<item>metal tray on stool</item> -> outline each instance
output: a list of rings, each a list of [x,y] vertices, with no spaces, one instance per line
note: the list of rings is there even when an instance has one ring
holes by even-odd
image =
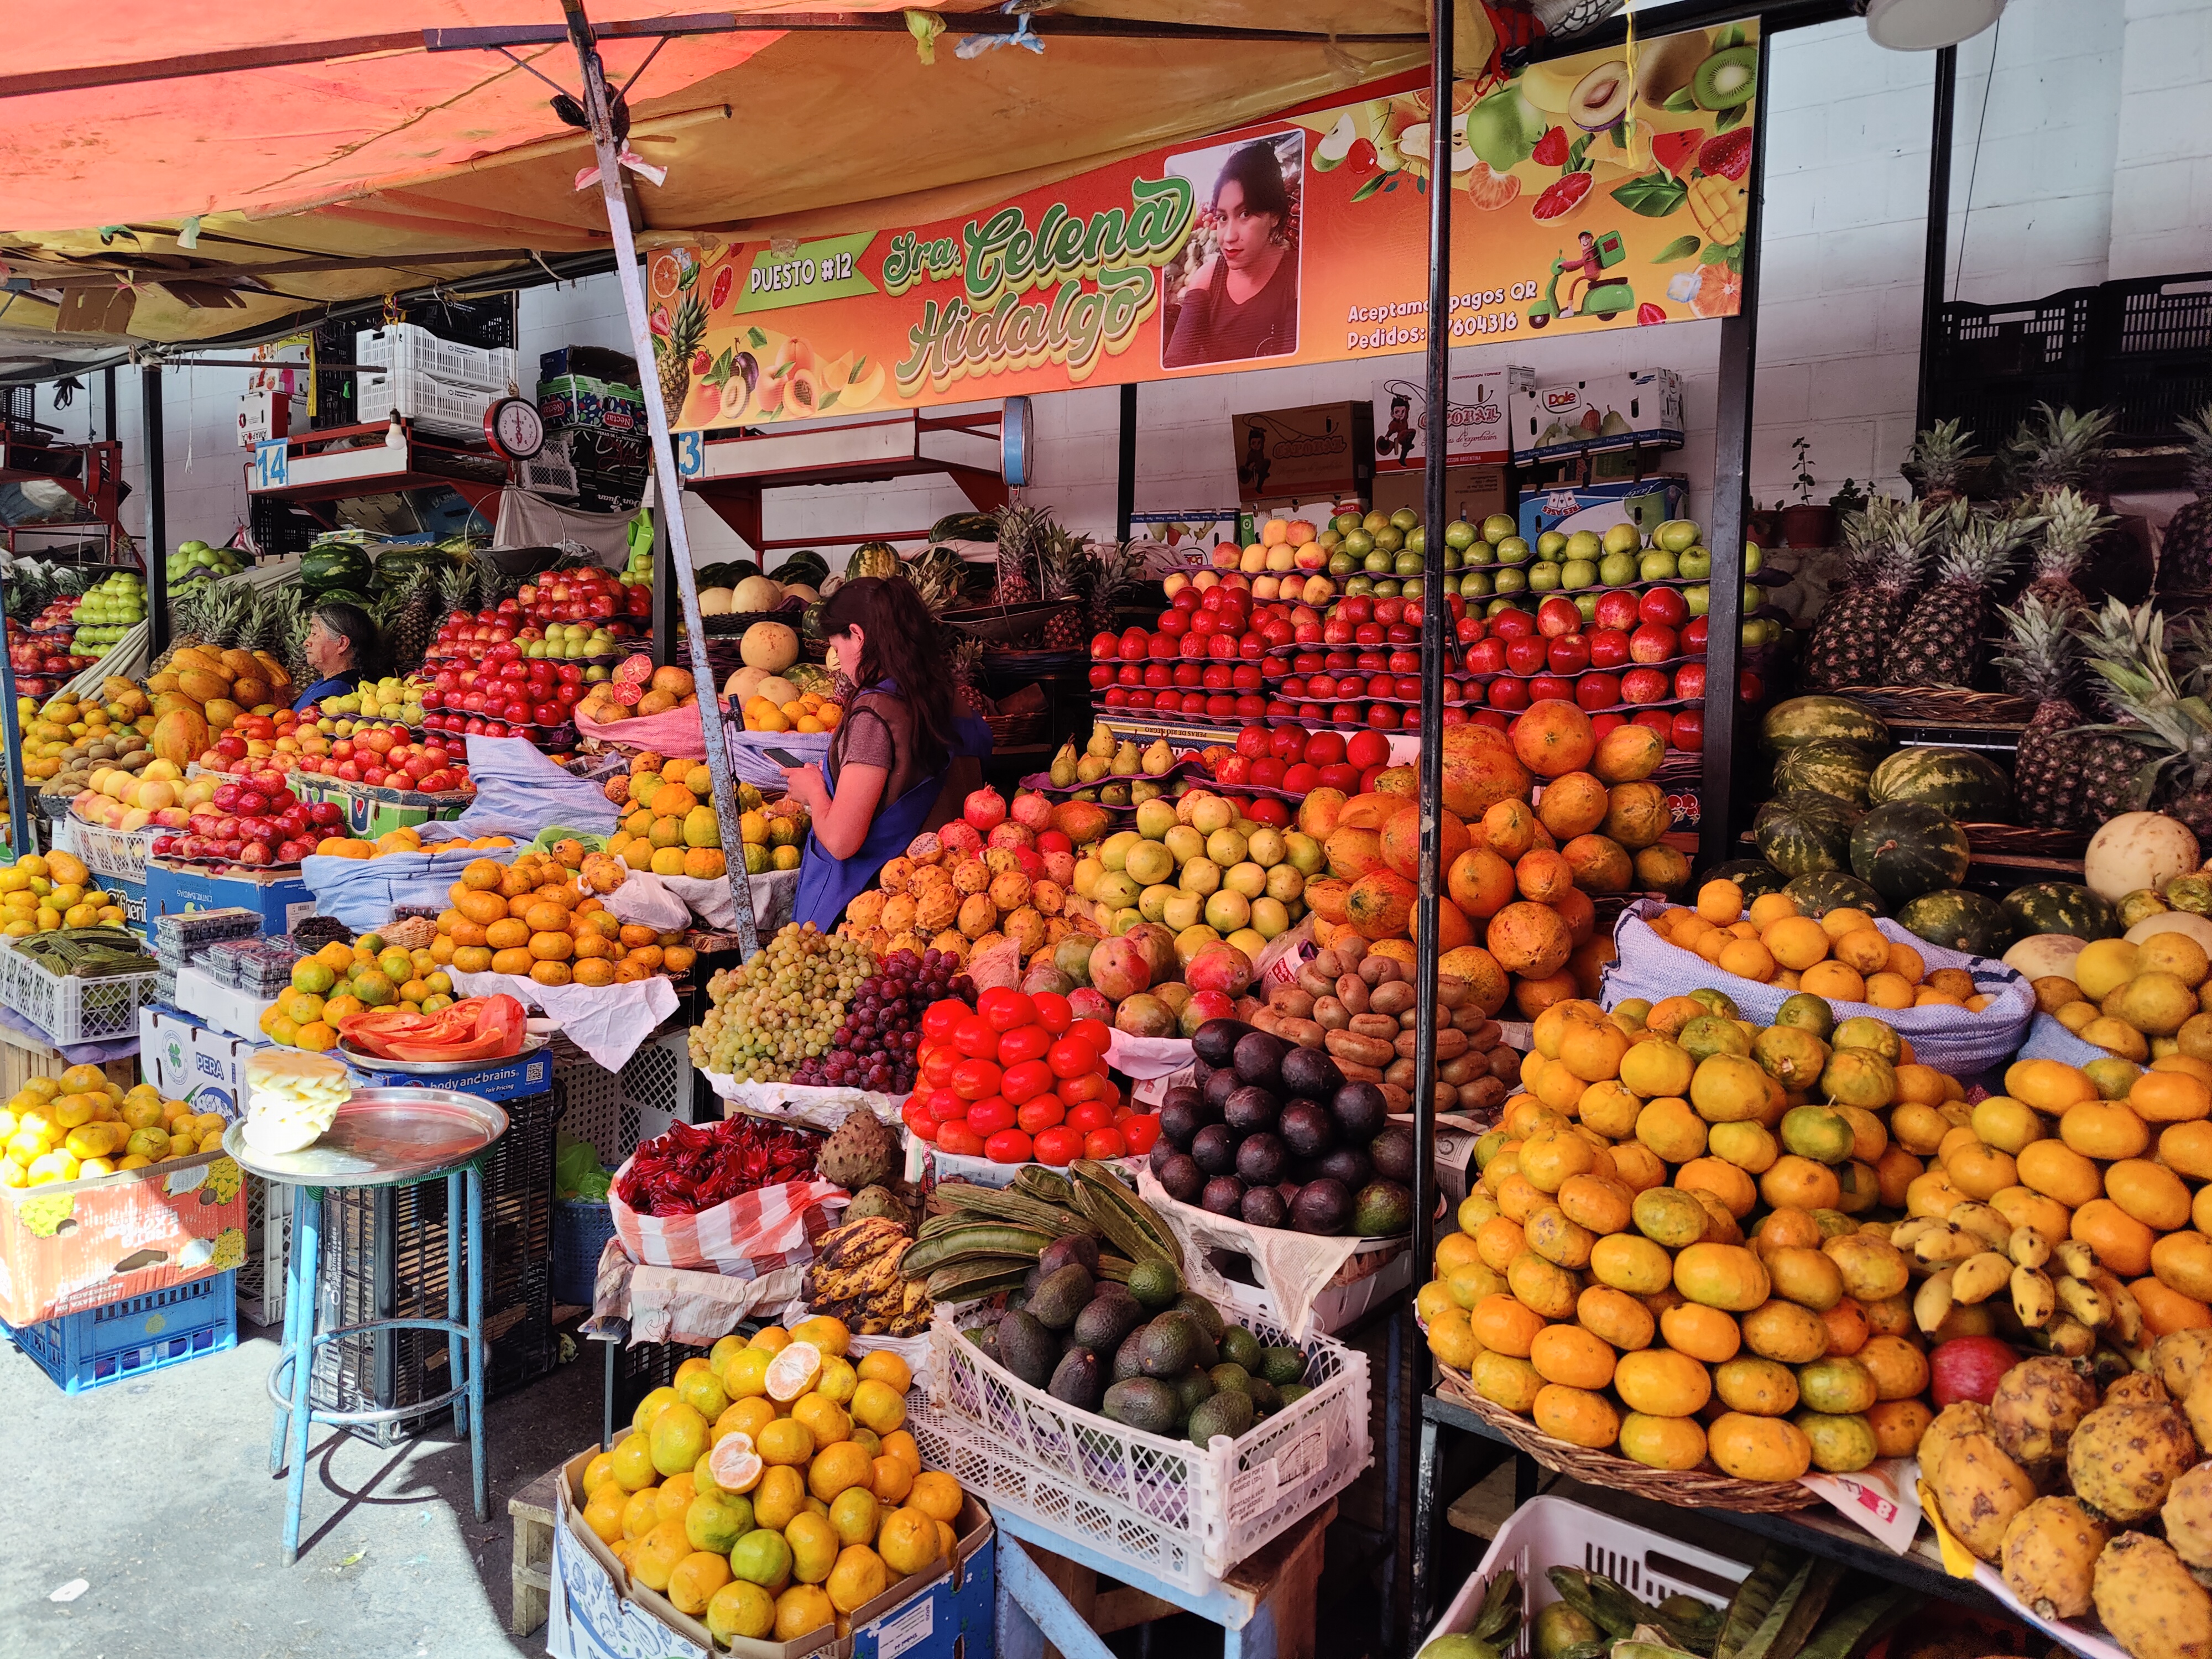
[[[406,1088],[359,1090],[340,1106],[330,1130],[310,1146],[294,1153],[262,1153],[246,1144],[242,1121],[226,1128],[223,1149],[244,1168],[270,1181],[295,1186],[357,1187],[402,1185],[453,1170],[496,1142],[507,1128],[508,1116],[499,1106],[474,1096],[441,1090]]]

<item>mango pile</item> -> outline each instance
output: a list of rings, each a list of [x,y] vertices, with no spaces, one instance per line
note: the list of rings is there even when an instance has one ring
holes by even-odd
[[[747,1340],[733,1334],[680,1365],[672,1385],[653,1390],[638,1407],[629,1437],[586,1466],[584,1521],[641,1584],[665,1595],[678,1611],[702,1619],[720,1642],[742,1638],[788,1642],[830,1625],[843,1637],[854,1610],[951,1554],[964,1493],[951,1475],[923,1469],[916,1442],[903,1428],[911,1372],[889,1352],[848,1358],[849,1331],[841,1320],[817,1315],[789,1329],[769,1325]]]

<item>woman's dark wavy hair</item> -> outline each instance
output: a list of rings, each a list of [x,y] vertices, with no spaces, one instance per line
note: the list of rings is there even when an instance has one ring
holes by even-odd
[[[1239,148],[1225,161],[1218,179],[1212,204],[1218,205],[1222,188],[1232,181],[1241,185],[1246,209],[1251,212],[1273,215],[1279,223],[1287,222],[1291,206],[1280,163],[1271,143],[1261,140]]]
[[[825,637],[860,626],[865,634],[860,662],[840,665],[862,690],[886,678],[894,682],[913,711],[917,740],[924,757],[940,757],[951,752],[955,735],[952,667],[938,642],[938,626],[909,580],[899,576],[848,580],[825,603],[821,623]]]

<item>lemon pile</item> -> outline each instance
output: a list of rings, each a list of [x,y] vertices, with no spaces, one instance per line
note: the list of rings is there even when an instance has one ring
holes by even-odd
[[[94,1066],[78,1066],[54,1077],[33,1078],[0,1109],[0,1187],[24,1188],[86,1179],[219,1150],[226,1121],[217,1113],[196,1114],[185,1102],[165,1097],[149,1083],[125,1091]]]
[[[918,1446],[903,1427],[911,1371],[896,1354],[880,1351],[848,1361],[849,1331],[841,1320],[816,1316],[787,1330],[770,1325],[746,1341],[725,1336],[706,1357],[684,1360],[672,1386],[657,1389],[639,1405],[629,1436],[586,1466],[584,1521],[641,1584],[665,1595],[678,1611],[702,1619],[715,1638],[791,1640],[832,1624],[842,1637],[854,1611],[909,1575],[927,1570],[952,1553],[963,1492],[951,1475],[923,1469]]]
[[[94,885],[85,865],[73,855],[59,850],[47,856],[28,855],[0,870],[0,936],[19,937],[64,928],[123,924],[126,917],[119,900]]]

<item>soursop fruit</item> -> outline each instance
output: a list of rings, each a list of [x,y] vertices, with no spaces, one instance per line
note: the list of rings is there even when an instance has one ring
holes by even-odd
[[[844,1214],[847,1220],[877,1218],[890,1219],[911,1229],[912,1215],[906,1203],[885,1185],[870,1185],[856,1192]]]
[[[886,1186],[895,1176],[899,1145],[889,1128],[867,1107],[856,1107],[824,1143],[817,1158],[817,1168],[825,1178],[856,1194],[867,1188]]]

